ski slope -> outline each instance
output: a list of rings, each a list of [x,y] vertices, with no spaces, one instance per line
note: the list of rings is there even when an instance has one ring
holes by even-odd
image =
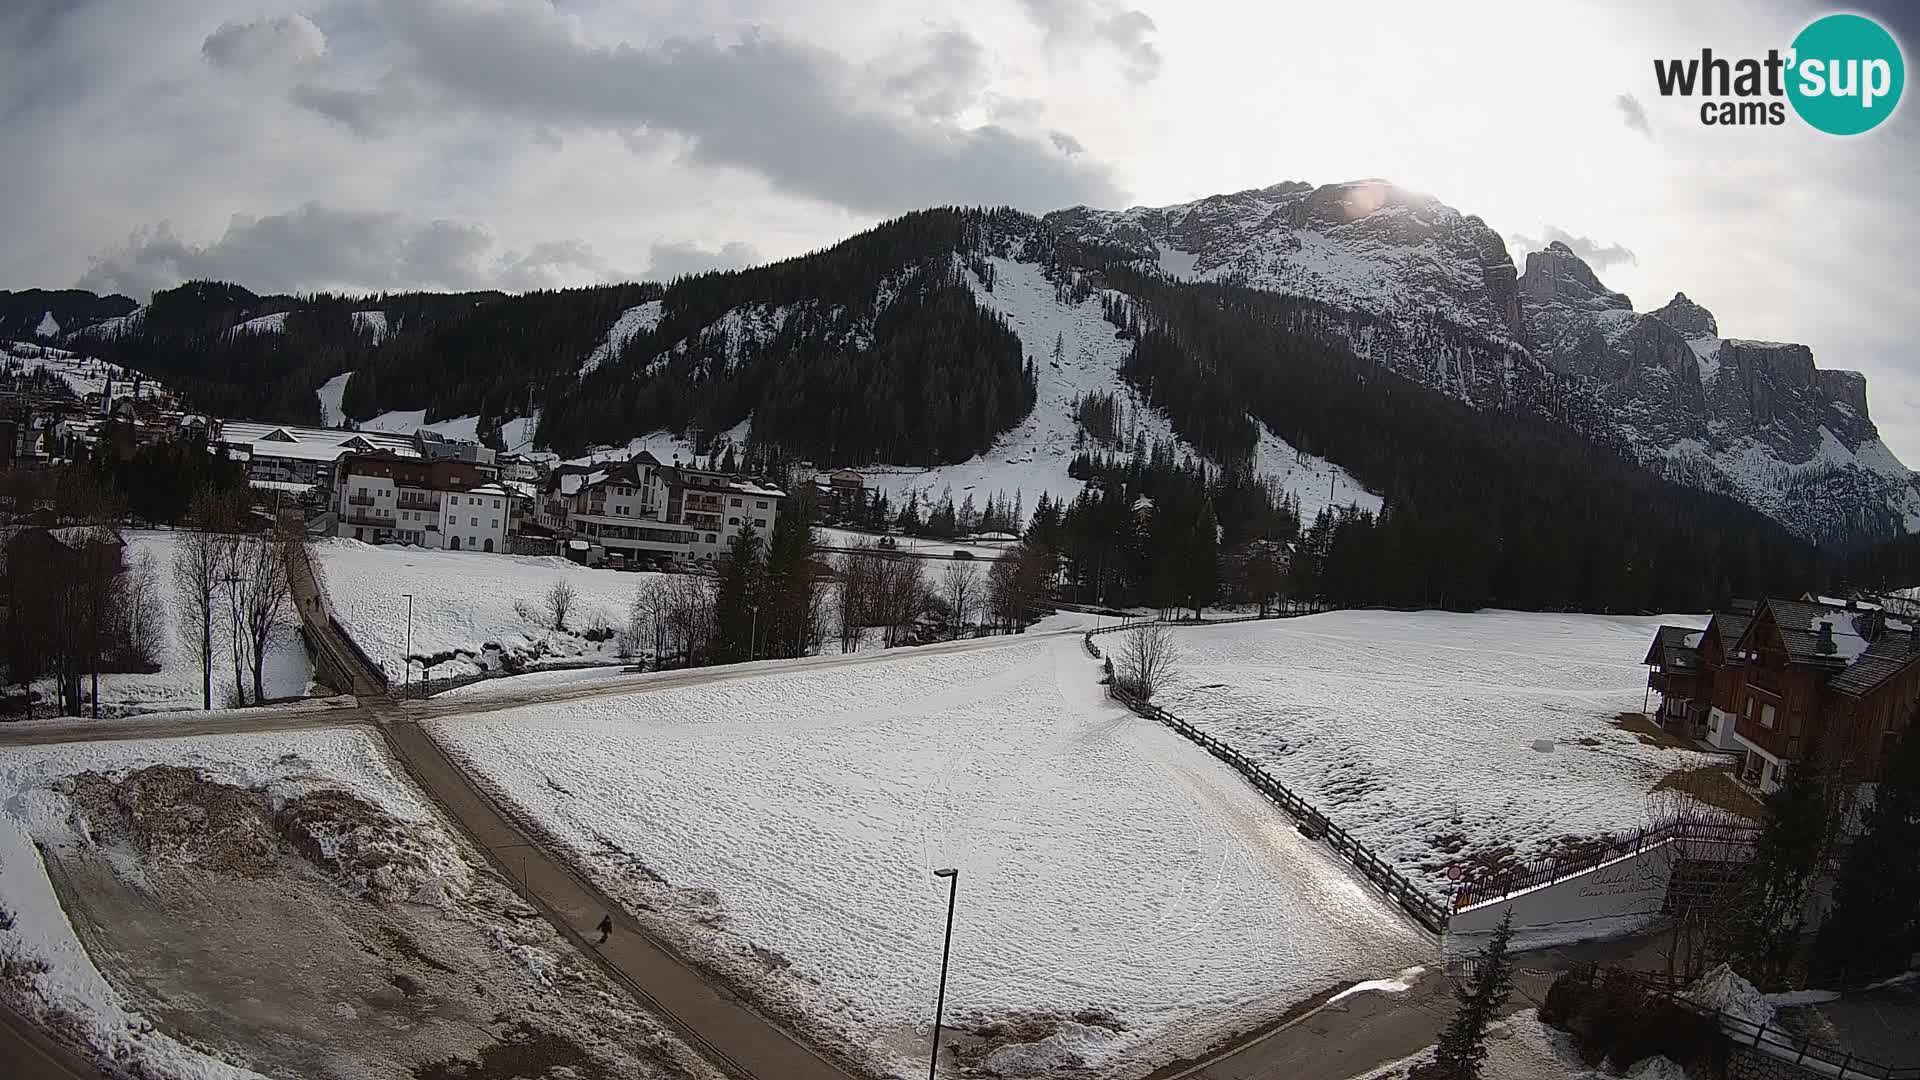
[[[815,665],[623,697],[533,706],[433,723],[432,733],[638,916],[779,1015],[791,1015],[888,1076],[922,1071],[948,893],[935,868],[960,870],[947,1022],[962,1032],[1027,1013],[1047,1020],[1030,1040],[1007,1036],[979,1047],[986,1065],[1007,1076],[1054,1076],[1082,1066],[1106,1077],[1132,1077],[1280,1014],[1290,1005],[1331,984],[1390,974],[1431,957],[1433,944],[1230,771],[1164,728],[1108,702],[1076,635],[923,653],[907,649],[880,662]]]
[[[925,469],[876,464],[861,468],[870,485],[885,490],[894,507],[902,506],[910,494],[918,493],[923,504],[950,491],[956,503],[970,493],[981,503],[991,492],[1020,493],[1029,511],[1042,493],[1070,502],[1085,486],[1066,472],[1078,449],[1074,402],[1092,394],[1113,394],[1134,418],[1134,432],[1123,432],[1130,443],[1135,431],[1148,441],[1169,442],[1196,459],[1202,456],[1177,435],[1164,415],[1145,403],[1119,373],[1131,347],[1103,316],[1099,294],[1076,304],[1060,298],[1039,265],[1006,258],[992,258],[993,286],[990,292],[974,275],[968,277],[978,303],[1004,317],[1037,368],[1036,406],[1021,424],[998,439],[988,451],[962,463]],[[1354,503],[1377,511],[1381,501],[1335,464],[1310,455],[1301,455],[1263,425],[1256,457],[1258,471],[1275,476],[1284,490],[1297,493],[1307,521],[1330,500],[1339,506]]]

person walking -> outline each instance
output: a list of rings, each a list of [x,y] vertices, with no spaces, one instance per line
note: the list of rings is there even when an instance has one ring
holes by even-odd
[[[596,944],[604,944],[609,938],[613,928],[613,924],[611,919],[610,914],[606,914],[598,924],[597,929],[600,935]]]

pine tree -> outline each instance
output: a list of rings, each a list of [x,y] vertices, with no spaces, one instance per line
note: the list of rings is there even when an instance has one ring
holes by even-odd
[[[1822,749],[1817,738],[1808,740],[1800,759],[1789,769],[1785,784],[1765,798],[1766,818],[1750,865],[1754,886],[1753,911],[1743,924],[1745,931],[1738,950],[1759,982],[1770,985],[1783,979],[1796,950],[1803,927],[1807,891],[1827,839],[1829,805]]]
[[[1501,1013],[1512,990],[1511,963],[1506,952],[1512,934],[1510,910],[1496,929],[1492,938],[1477,954],[1477,966],[1471,983],[1454,991],[1459,1006],[1453,1019],[1440,1037],[1432,1063],[1416,1068],[1414,1075],[1421,1080],[1477,1080],[1487,1055],[1486,1029]]]
[[[1920,725],[1920,717],[1911,718],[1905,731],[1882,765],[1883,771],[1862,833],[1855,839],[1841,868],[1836,889],[1836,903],[1815,940],[1815,961],[1821,970],[1845,985],[1898,971],[1920,946],[1920,818]]]
[[[760,610],[764,580],[761,540],[754,529],[743,526],[729,543],[724,563],[715,585],[714,614],[717,655],[722,662],[746,661],[755,650],[759,626],[763,614]]]

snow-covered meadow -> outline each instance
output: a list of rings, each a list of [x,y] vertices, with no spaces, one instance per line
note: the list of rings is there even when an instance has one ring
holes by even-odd
[[[412,678],[422,678],[421,659],[438,658],[428,676],[449,677],[500,669],[509,657],[533,667],[543,662],[617,662],[617,636],[610,632],[624,626],[637,586],[655,574],[590,569],[561,558],[453,552],[330,539],[313,546],[331,611],[366,654],[397,684],[407,676],[408,594],[412,594]],[[564,631],[554,631],[544,623],[546,596],[559,581],[571,585],[577,595]],[[609,633],[604,638],[592,629],[603,624]]]
[[[1641,710],[1647,685],[1642,659],[1659,623],[1704,625],[1704,618],[1543,614],[1495,611],[1473,613],[1349,611],[1292,619],[1179,630],[1176,669],[1156,703],[1239,749],[1438,898],[1452,894],[1448,866],[1475,853],[1487,859],[1505,847],[1521,859],[1545,855],[1579,839],[1634,830],[1648,822],[1648,794],[1670,770],[1714,763],[1712,755],[1654,747],[1610,723],[1620,713]],[[1554,741],[1550,752],[1533,748],[1541,738]]]
[[[189,607],[171,572],[179,534],[167,531],[125,530],[121,535],[126,544],[125,558],[129,567],[150,558],[164,627],[153,637],[159,671],[152,673],[107,673],[100,676],[100,703],[102,716],[122,716],[138,713],[201,709],[204,703],[201,665],[182,640],[181,616]],[[311,692],[313,668],[297,630],[297,615],[289,602],[280,636],[269,652],[263,671],[264,690],[269,699],[299,697]],[[233,679],[227,623],[215,619],[214,707],[232,704]],[[46,702],[59,700],[52,678],[35,685]]]
[[[1305,839],[1235,774],[1168,731],[1107,701],[1076,635],[1058,635],[841,664],[814,662],[767,674],[715,673],[715,682],[571,703],[541,705],[433,722],[432,735],[570,853],[579,866],[655,928],[762,1002],[892,1074],[923,1068],[948,893],[933,869],[960,869],[947,1021],[963,1032],[1027,1016],[1032,1034],[962,1042],[1005,1076],[1048,1075],[1083,1064],[1109,1076],[1137,1075],[1275,1016],[1321,988],[1390,973],[1430,958],[1435,946],[1320,846]]]

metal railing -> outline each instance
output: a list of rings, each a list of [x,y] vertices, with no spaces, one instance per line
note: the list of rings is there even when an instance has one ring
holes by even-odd
[[[1453,912],[1506,898],[1521,891],[1572,877],[1619,858],[1638,854],[1660,844],[1673,840],[1723,844],[1751,844],[1758,833],[1758,827],[1680,820],[1651,829],[1641,828],[1630,836],[1606,839],[1576,856],[1539,859],[1527,864],[1524,869],[1503,874],[1485,882],[1463,885],[1453,894],[1452,907]]]
[[[1569,969],[1567,976],[1591,986],[1601,982],[1626,981],[1648,996],[1668,1001],[1695,1014],[1712,1020],[1733,1047],[1750,1049],[1769,1058],[1798,1068],[1813,1076],[1870,1080],[1920,1080],[1920,1066],[1889,1066],[1864,1059],[1850,1051],[1802,1037],[1768,1023],[1759,1023],[1685,997],[1676,981],[1664,973],[1618,968],[1605,968],[1588,964]]]

